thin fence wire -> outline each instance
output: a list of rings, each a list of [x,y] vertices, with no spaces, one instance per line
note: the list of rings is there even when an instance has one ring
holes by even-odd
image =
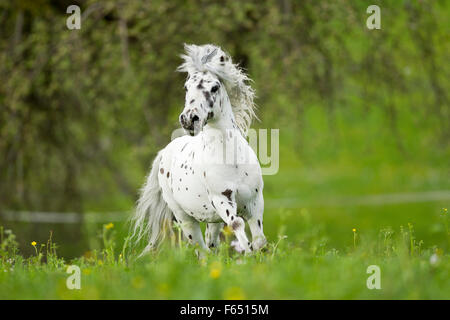
[[[386,194],[370,195],[354,197],[332,197],[321,199],[316,199],[309,201],[304,201],[300,198],[281,198],[265,199],[266,208],[284,208],[289,209],[307,207],[325,207],[348,206],[374,206],[398,204],[446,201],[450,200],[450,190],[435,190],[437,191]],[[105,213],[95,212],[80,213],[74,212],[47,212],[2,210],[0,213],[0,218],[9,221],[13,221],[37,223],[76,224],[84,222],[93,223],[119,222],[127,220],[131,215],[132,211],[110,212]]]
[[[115,212],[101,213],[89,212],[85,213],[67,212],[45,212],[23,211],[17,211],[8,210],[0,212],[0,217],[8,221],[15,221],[37,223],[73,224],[78,224],[83,222],[98,223],[126,221],[131,214],[131,212]]]

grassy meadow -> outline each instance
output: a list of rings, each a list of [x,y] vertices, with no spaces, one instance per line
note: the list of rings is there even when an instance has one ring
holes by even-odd
[[[17,253],[13,235],[2,230],[2,254],[0,280],[0,299],[7,299],[327,299],[448,299],[450,282],[449,257],[438,243],[421,240],[413,224],[379,229],[358,228],[354,230],[343,228],[348,223],[316,223],[307,210],[300,211],[298,217],[292,219],[288,211],[274,211],[282,223],[269,228],[270,242],[265,250],[246,256],[234,253],[225,242],[216,252],[208,254],[204,260],[198,260],[192,248],[174,241],[172,245],[165,244],[160,251],[137,260],[133,259],[126,248],[118,246],[116,225],[108,224],[103,227],[104,249],[88,252],[82,257],[68,261],[59,257],[52,242],[36,243],[36,254],[25,259]],[[70,290],[66,287],[67,267],[70,263],[81,267],[81,290]],[[381,289],[369,290],[365,284],[369,275],[366,271],[369,265],[379,265],[381,272]],[[443,226],[429,224],[425,228],[444,230],[448,221],[448,213],[443,210],[441,217]],[[289,226],[294,221],[302,221],[302,227],[295,230]],[[340,234],[340,247],[336,249],[333,234]],[[334,227],[347,230],[327,232]],[[225,229],[225,239],[231,236]],[[441,238],[448,243],[449,236]]]

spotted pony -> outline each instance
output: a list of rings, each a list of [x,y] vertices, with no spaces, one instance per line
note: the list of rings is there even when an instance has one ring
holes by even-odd
[[[184,87],[186,91],[184,109],[179,117],[180,124],[187,134],[175,139],[156,155],[150,173],[142,189],[132,221],[133,237],[138,241],[145,238],[148,242],[144,253],[158,246],[164,234],[163,230],[171,224],[173,220],[179,224],[185,237],[190,243],[198,245],[202,253],[219,245],[221,231],[226,223],[231,229],[236,237],[234,244],[236,250],[247,253],[261,248],[267,243],[263,231],[263,216],[264,206],[261,168],[254,152],[245,139],[252,120],[255,116],[254,92],[248,84],[249,78],[231,59],[221,48],[209,44],[200,46],[194,45],[185,45],[184,63],[176,70],[188,73]],[[207,222],[204,241],[199,222]],[[248,223],[251,234],[251,243],[245,231],[245,222]]]

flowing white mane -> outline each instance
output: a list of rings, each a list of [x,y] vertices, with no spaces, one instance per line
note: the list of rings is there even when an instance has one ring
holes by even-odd
[[[189,45],[185,44],[184,48],[186,53],[181,55],[185,62],[177,68],[177,71],[186,72],[190,75],[198,71],[208,71],[216,75],[226,87],[237,125],[244,136],[246,136],[251,124],[253,118],[257,118],[255,112],[256,106],[253,101],[255,95],[253,89],[246,82],[252,81],[237,64],[233,64],[230,56],[217,46],[209,44],[200,46],[194,45]]]

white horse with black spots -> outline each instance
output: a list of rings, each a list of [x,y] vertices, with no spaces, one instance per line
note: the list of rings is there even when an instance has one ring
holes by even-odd
[[[171,224],[173,219],[179,223],[183,233],[190,243],[195,244],[207,251],[219,245],[220,233],[225,223],[232,229],[237,239],[234,243],[236,250],[248,252],[262,248],[267,243],[263,231],[263,213],[264,209],[262,172],[257,157],[245,138],[252,120],[255,116],[253,99],[254,93],[251,87],[246,83],[250,80],[244,72],[232,62],[231,57],[215,45],[185,45],[186,54],[181,56],[185,61],[177,70],[187,72],[185,106],[179,118],[181,125],[188,134],[175,139],[159,152],[155,159],[150,173],[141,191],[133,221],[133,236],[138,240],[148,236],[148,244],[143,252],[157,247],[164,234],[163,229]],[[251,232],[252,242],[248,240],[245,230],[245,221],[247,221]],[[205,242],[198,222],[206,222]]]

